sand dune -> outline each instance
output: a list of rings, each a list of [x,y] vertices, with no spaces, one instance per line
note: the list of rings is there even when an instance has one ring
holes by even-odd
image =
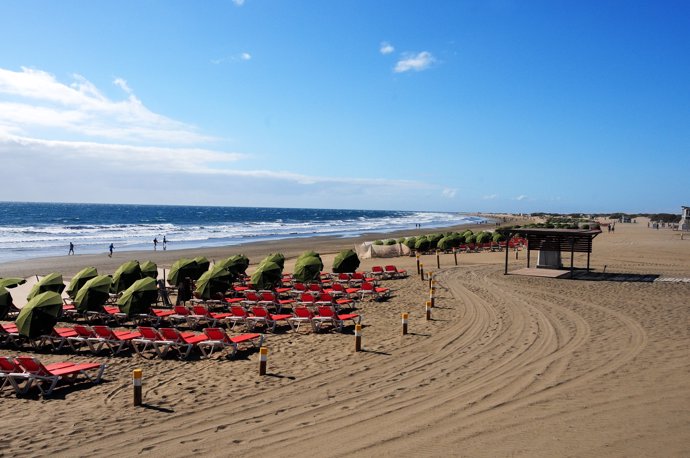
[[[364,316],[364,352],[353,353],[353,334],[295,334],[288,331],[269,336],[269,377],[257,376],[258,355],[250,352],[233,361],[214,359],[187,362],[147,360],[136,357],[94,357],[108,362],[107,382],[95,387],[62,390],[49,400],[2,398],[5,411],[17,413],[0,418],[3,447],[14,455],[65,455],[130,456],[142,453],[157,456],[207,455],[360,456],[690,456],[690,316],[690,283],[675,282],[567,280],[503,275],[502,253],[461,254],[458,268],[449,254],[443,258],[443,268],[438,272],[439,292],[432,322],[423,320],[428,284],[417,277],[385,282],[396,291],[388,302],[364,302],[359,309]],[[690,277],[690,240],[680,241],[673,232],[648,230],[643,224],[616,226],[616,233],[597,236],[592,264],[597,271],[656,275],[679,278]],[[144,368],[146,408],[131,408],[131,369]],[[410,336],[400,336],[400,312],[410,311]],[[94,356],[42,355],[44,360],[55,361],[68,358],[88,360]],[[414,258],[395,259],[397,265],[414,271]],[[511,267],[524,267],[524,257],[511,261]],[[428,256],[424,264],[433,267],[436,258]],[[368,260],[363,267],[380,264],[382,260]]]

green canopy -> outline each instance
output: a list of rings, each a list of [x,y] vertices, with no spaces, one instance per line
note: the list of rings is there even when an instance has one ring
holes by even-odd
[[[27,296],[27,300],[30,301],[34,297],[44,292],[51,291],[56,293],[61,294],[65,288],[62,275],[54,272],[42,278],[39,282],[34,285]]]
[[[192,259],[182,258],[174,262],[170,269],[167,280],[170,285],[177,286],[187,277],[196,279],[195,277],[197,269],[197,263]]]
[[[36,295],[22,308],[16,321],[17,328],[20,334],[26,337],[33,338],[37,338],[45,334],[49,334],[57,322],[59,313],[61,312],[63,303],[59,293],[51,291],[47,291]]]
[[[285,257],[283,254],[279,253],[271,253],[265,258],[261,261],[261,263],[268,262],[272,262],[276,264],[280,267],[281,271],[281,273],[284,268]]]
[[[125,291],[117,302],[117,304],[121,312],[125,313],[130,317],[140,314],[145,314],[150,312],[151,305],[157,300],[158,294],[158,290],[156,280],[149,277],[145,277],[135,282]]]
[[[218,294],[224,294],[230,287],[233,276],[233,274],[222,265],[216,265],[214,268],[203,273],[196,283],[196,293],[203,299],[209,299]]]
[[[251,277],[251,281],[255,288],[260,290],[265,289],[270,289],[281,284],[282,272],[282,268],[274,262],[263,260]]]
[[[311,256],[309,257],[300,257],[295,263],[295,268],[293,274],[293,278],[301,282],[306,282],[313,281],[319,278],[323,265],[321,259],[315,256]]]
[[[356,252],[351,249],[347,249],[349,250],[344,250],[339,253],[336,256],[334,260],[332,269],[334,273],[354,273],[361,263]]]
[[[13,303],[12,297],[10,293],[4,286],[0,286],[0,320],[4,320]]]
[[[118,293],[125,290],[138,280],[144,276],[141,270],[140,264],[135,260],[128,261],[119,266],[112,277],[112,281],[111,292]]]
[[[150,260],[144,262],[140,264],[140,266],[143,276],[149,277],[157,279],[158,275],[158,269],[157,264]]]
[[[228,270],[235,276],[245,275],[247,269],[249,265],[249,259],[244,255],[241,254],[229,257],[217,263],[216,266],[221,265]]]
[[[67,287],[66,291],[69,297],[73,299],[82,286],[89,280],[98,276],[97,269],[94,267],[86,267],[73,276],[68,287]]]
[[[112,278],[107,275],[99,275],[87,281],[78,291],[74,300],[77,310],[82,313],[90,311],[102,311],[105,303],[108,299],[112,282]]]
[[[205,272],[209,270],[210,262],[205,256],[200,256],[193,259],[196,263],[196,272],[192,279],[197,281],[201,275]]]
[[[321,259],[320,255],[317,253],[313,251],[309,250],[302,253],[298,256],[297,260],[310,257],[316,257],[320,259]]]
[[[26,283],[26,280],[22,278],[0,278],[0,286],[2,287],[9,288],[13,288],[22,284]]]

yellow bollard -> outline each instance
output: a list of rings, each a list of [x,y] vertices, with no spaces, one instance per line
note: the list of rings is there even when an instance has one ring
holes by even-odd
[[[132,374],[133,378],[133,404],[135,407],[142,405],[142,377],[143,373],[142,369],[134,369]]]
[[[263,346],[261,347],[260,348],[260,356],[259,375],[262,376],[266,375],[267,363],[268,348]]]
[[[361,351],[361,324],[356,324],[355,327],[355,352],[357,352]]]
[[[420,263],[420,277],[422,280],[423,282],[424,278],[424,270],[423,263]]]
[[[430,303],[432,309],[435,305],[435,287],[432,286],[430,289]]]
[[[408,331],[408,318],[409,314],[407,313],[402,313],[402,335],[407,335]]]
[[[431,320],[431,302],[429,301],[427,301],[425,305],[426,319],[427,321]]]
[[[429,284],[429,288],[431,288],[433,283],[434,283],[433,277],[433,273],[429,272],[428,276]]]

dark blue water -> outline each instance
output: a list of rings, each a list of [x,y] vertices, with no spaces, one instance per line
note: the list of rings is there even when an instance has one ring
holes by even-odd
[[[476,218],[454,213],[365,210],[309,209],[281,208],[178,206],[106,204],[29,203],[0,202],[0,262],[28,258],[66,254],[70,242],[74,243],[77,254],[106,252],[112,242],[118,251],[152,249],[154,237],[162,242],[164,235],[168,241],[167,249],[175,249],[236,244],[249,241],[320,235],[354,236],[366,232],[382,232],[412,228],[418,223],[429,228],[476,222]]]

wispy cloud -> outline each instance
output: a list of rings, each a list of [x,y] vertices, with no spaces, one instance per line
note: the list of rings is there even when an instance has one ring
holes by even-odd
[[[391,44],[385,41],[381,43],[379,49],[380,53],[384,55],[387,55],[393,53],[395,49]]]
[[[453,198],[456,196],[457,190],[458,189],[448,188],[444,188],[442,191],[442,196],[448,198]]]
[[[0,129],[22,135],[39,136],[37,131],[48,129],[57,129],[92,138],[120,139],[125,138],[133,142],[165,142],[190,143],[205,142],[213,139],[200,133],[192,126],[152,112],[138,99],[124,79],[118,77],[112,82],[128,95],[125,100],[110,100],[89,81],[80,75],[73,75],[73,81],[69,84],[60,82],[52,75],[46,72],[25,68],[17,72],[0,68],[0,96],[5,95],[10,97],[5,101],[0,98]]]
[[[397,63],[394,68],[394,72],[401,73],[411,71],[422,71],[427,69],[436,61],[431,52],[423,51],[416,54],[412,53],[405,53]]]
[[[243,52],[231,56],[212,59],[211,58],[210,63],[217,65],[227,62],[231,62],[248,61],[252,59],[252,55],[247,52]]]
[[[482,197],[482,199],[487,200],[493,200],[497,198],[499,196],[496,194],[489,194],[491,195],[486,195]]]
[[[232,0],[232,1],[236,6],[240,7],[244,5],[245,1],[246,0]]]
[[[521,201],[525,200],[529,197],[525,195],[519,195],[514,198],[514,200]]]

